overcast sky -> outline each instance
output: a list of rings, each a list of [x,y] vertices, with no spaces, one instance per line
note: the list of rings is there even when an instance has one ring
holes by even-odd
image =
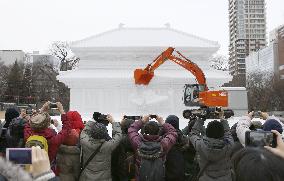
[[[221,46],[220,53],[224,54],[228,54],[228,41],[229,37],[228,28],[228,0],[0,0],[0,49],[21,49],[25,51],[41,50],[40,51],[48,50],[49,46],[52,41],[72,41],[82,39],[88,36],[103,32],[117,27],[119,23],[124,23],[126,27],[163,27],[165,23],[170,23],[173,28],[206,38],[211,40],[218,41]],[[284,0],[266,0],[267,8],[267,32],[284,23]]]

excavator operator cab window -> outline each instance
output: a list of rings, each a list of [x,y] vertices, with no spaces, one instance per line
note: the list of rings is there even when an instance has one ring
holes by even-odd
[[[183,98],[185,106],[200,106],[199,101],[199,92],[200,92],[204,91],[205,87],[204,85],[198,84],[185,84],[184,89],[184,98]]]

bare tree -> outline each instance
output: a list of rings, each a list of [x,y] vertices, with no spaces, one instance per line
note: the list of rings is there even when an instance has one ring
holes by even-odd
[[[40,61],[34,62],[33,67],[33,74],[32,72],[33,77],[34,87],[33,85],[34,94],[37,98],[37,102],[39,103],[44,102],[48,100],[53,101],[58,101],[62,102],[64,106],[68,108],[69,106],[69,97],[70,91],[68,87],[67,87],[62,83],[57,80],[56,77],[59,74],[56,68],[54,67],[52,62],[46,57],[42,57]]]
[[[60,60],[60,71],[65,71],[73,69],[78,65],[80,59],[74,55],[70,48],[69,44],[67,42],[57,41],[55,42],[53,42],[50,49],[51,54],[56,57]]]
[[[0,86],[1,84],[0,89],[0,102],[4,101],[4,97],[8,84],[7,86],[7,82],[9,71],[9,67],[6,66],[3,61],[0,61]]]
[[[210,66],[217,70],[219,70],[228,71],[229,69],[228,58],[226,56],[219,54],[217,54],[212,57],[211,58],[209,61],[210,61]]]
[[[256,73],[252,73],[254,74],[250,74],[247,78],[247,87],[248,93],[249,109],[253,110],[270,111],[280,110],[284,110],[284,92],[283,94],[284,86],[284,82],[280,80],[275,76],[274,75],[268,76],[268,74]]]

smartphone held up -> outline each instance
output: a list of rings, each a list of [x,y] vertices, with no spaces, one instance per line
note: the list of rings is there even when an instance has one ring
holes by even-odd
[[[245,135],[245,142],[246,146],[260,147],[269,146],[275,148],[277,145],[277,138],[276,134],[273,133],[269,131],[247,131]]]
[[[30,148],[7,148],[6,151],[6,159],[16,164],[23,165],[28,165],[32,164],[32,149]]]

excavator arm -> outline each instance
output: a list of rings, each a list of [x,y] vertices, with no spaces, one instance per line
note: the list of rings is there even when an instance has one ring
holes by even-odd
[[[199,85],[198,86],[202,85],[204,88],[203,90],[199,90],[198,99],[197,99],[199,104],[204,105],[210,107],[214,106],[218,106],[227,107],[228,105],[228,95],[227,91],[222,90],[212,91],[208,90],[208,89],[205,76],[203,72],[197,64],[188,59],[179,52],[174,50],[174,48],[170,47],[169,48],[160,54],[152,63],[147,65],[148,66],[144,69],[136,69],[134,72],[135,84],[142,85],[148,85],[153,77],[154,75],[154,71],[161,65],[166,61],[169,60],[181,66],[192,73],[195,77]],[[191,94],[183,96],[186,101],[188,99],[185,97],[190,97],[190,100],[192,96]],[[175,52],[179,55],[179,57],[172,54]],[[189,87],[190,84],[186,84],[185,87]],[[186,102],[185,105],[187,106]]]
[[[199,67],[199,66],[188,59],[179,52],[174,50],[174,48],[170,47],[169,48],[160,54],[152,63],[147,65],[148,66],[144,69],[136,69],[134,73],[135,83],[141,85],[141,84],[145,85],[149,84],[154,75],[154,71],[167,60],[170,60],[175,63],[181,66],[192,73],[196,78],[197,82],[205,86],[205,90],[209,90],[208,89],[206,85],[206,80],[205,76],[203,72]],[[173,54],[174,51],[179,55],[183,58],[178,57],[174,55]]]

